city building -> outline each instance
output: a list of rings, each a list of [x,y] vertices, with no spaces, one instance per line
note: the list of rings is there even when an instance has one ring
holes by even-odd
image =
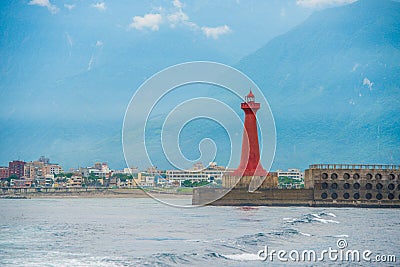
[[[31,188],[34,183],[32,179],[11,179],[10,184],[11,187],[18,188]]]
[[[63,173],[63,170],[61,166],[57,164],[46,164],[44,165],[45,167],[45,174],[44,172],[45,176],[47,174],[53,174],[51,175]]]
[[[47,174],[43,176],[45,177],[37,178],[35,180],[36,186],[41,187],[54,187],[55,182],[54,181],[54,175],[52,174]]]
[[[67,186],[70,187],[82,187],[83,181],[83,177],[80,175],[73,175],[68,181]]]
[[[292,169],[294,168],[290,169],[286,170],[288,171],[281,170],[277,170],[278,182],[278,188],[289,189],[296,188],[303,188],[304,186],[304,173],[302,172],[298,169]]]
[[[153,174],[145,172],[140,172],[142,173],[138,173],[138,178],[135,182],[141,187],[154,187],[155,185],[155,175],[157,175],[153,173]]]
[[[15,175],[16,177],[20,178],[24,176],[24,168],[25,162],[20,160],[15,160],[11,162],[9,162],[9,168],[8,166],[9,172],[9,176]]]
[[[8,167],[0,167],[0,179],[5,179],[9,177],[9,171]]]
[[[135,168],[124,168],[123,171],[124,174],[131,174],[138,173],[139,171],[138,167],[133,167]]]
[[[192,169],[188,170],[165,170],[165,177],[166,181],[167,181],[173,185],[177,186],[181,186],[183,182],[187,180],[192,182],[201,181],[205,181],[212,182],[217,180],[221,181],[223,174],[228,171],[225,167],[218,166],[213,162],[206,168],[204,168],[203,164],[199,162],[194,164]]]
[[[46,173],[45,167],[45,163],[44,163],[40,161],[36,161],[32,162],[27,162],[24,166],[24,177],[32,179],[37,178],[43,177]]]
[[[50,163],[50,159],[45,157],[46,156],[41,156],[37,161],[42,163],[45,164],[49,164]]]

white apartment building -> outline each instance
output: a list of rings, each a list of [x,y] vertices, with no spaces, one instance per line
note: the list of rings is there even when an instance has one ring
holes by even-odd
[[[295,180],[304,180],[304,173],[302,172],[298,169],[288,169],[287,171],[279,170],[277,170],[278,178],[288,177],[289,178]]]
[[[205,169],[201,163],[196,163],[191,170],[166,170],[166,180],[173,184],[177,184],[181,185],[183,181],[188,180],[193,181],[191,182],[198,181],[203,181],[205,180],[210,181],[221,180],[224,173],[228,171],[225,167],[218,166],[213,162],[208,165],[210,166]]]

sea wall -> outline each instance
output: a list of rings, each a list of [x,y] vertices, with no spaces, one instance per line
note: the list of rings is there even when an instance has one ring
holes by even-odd
[[[369,200],[344,200],[340,199],[336,200],[330,199],[323,200],[319,199],[314,199],[314,189],[261,189],[254,192],[249,192],[244,189],[234,189],[230,191],[228,189],[218,188],[195,188],[193,191],[192,204],[195,205],[231,206],[297,206],[320,207],[356,207],[379,208],[400,208],[400,200],[382,200],[378,201],[373,199]]]
[[[212,205],[229,206],[252,205],[282,206],[291,205],[311,206],[313,203],[313,189],[295,189],[291,190],[285,189],[263,189],[253,192],[249,192],[245,189],[233,189],[230,191],[220,188],[195,188],[193,191],[192,205]],[[216,196],[222,196],[222,197],[216,200]],[[221,195],[225,192],[224,196]]]

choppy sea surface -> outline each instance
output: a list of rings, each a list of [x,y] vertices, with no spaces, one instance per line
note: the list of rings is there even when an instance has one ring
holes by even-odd
[[[283,266],[287,264],[303,266],[335,265],[346,266],[383,265],[378,262],[327,260],[321,262],[293,261],[282,262],[275,258],[262,261],[258,258],[258,252],[267,246],[269,250],[299,251],[314,250],[318,253],[325,249],[338,249],[337,243],[339,239],[346,242],[347,246],[342,250],[370,250],[372,254],[370,258],[376,255],[396,255],[396,262],[385,263],[386,267],[400,265],[400,210],[394,209],[318,208],[294,207],[206,207],[189,209],[169,207],[150,198],[131,199],[105,198],[95,199],[5,199],[0,201],[0,266],[197,266],[261,266],[274,265]],[[177,204],[189,204],[191,199],[172,200]]]

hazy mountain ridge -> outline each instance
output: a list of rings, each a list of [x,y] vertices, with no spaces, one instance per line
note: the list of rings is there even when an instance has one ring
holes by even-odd
[[[399,119],[400,109],[400,2],[361,0],[350,5],[316,12],[304,22],[285,34],[275,38],[254,53],[242,59],[236,66],[256,82],[267,97],[276,121],[278,142],[274,168],[300,167],[305,169],[310,163],[333,162],[400,163],[400,124]],[[124,167],[121,140],[122,121],[121,117],[135,89],[147,78],[164,67],[187,60],[205,60],[212,58],[228,63],[232,60],[227,53],[223,54],[204,42],[196,43],[188,36],[176,31],[175,37],[179,42],[162,44],[162,49],[157,41],[163,39],[145,34],[139,38],[130,38],[128,42],[119,43],[121,31],[107,37],[102,33],[98,33],[100,43],[75,35],[69,30],[59,37],[59,43],[47,45],[40,32],[31,37],[37,42],[43,42],[48,54],[44,60],[24,52],[23,40],[15,47],[10,47],[11,51],[22,50],[11,54],[28,58],[26,68],[31,68],[31,79],[35,79],[33,85],[23,79],[26,74],[10,63],[3,66],[0,81],[4,90],[0,90],[1,97],[13,97],[12,90],[25,90],[21,99],[16,99],[15,112],[34,114],[33,119],[16,116],[20,121],[10,121],[9,117],[15,118],[13,110],[8,110],[1,118],[0,144],[1,148],[0,159],[11,160],[15,157],[30,160],[44,154],[66,166],[90,164],[94,161],[107,161],[115,168]],[[198,139],[216,133],[211,129],[187,128],[194,133],[183,136],[184,151],[190,159],[197,156]],[[56,83],[47,80],[47,72],[58,64],[67,64],[62,73],[55,73],[50,79],[58,79]],[[37,108],[31,109],[17,105],[26,101],[37,104]],[[68,59],[68,51],[82,55],[72,60]],[[216,142],[223,142],[224,134],[216,134]],[[68,33],[75,43],[69,47],[67,42]],[[58,92],[65,91],[62,101],[55,101],[59,96]],[[89,61],[93,55],[95,62],[90,70]],[[11,79],[22,79],[24,83],[12,83]],[[92,42],[92,47],[83,46],[85,42]],[[118,42],[116,46],[109,46],[109,42]],[[42,32],[53,30],[51,25]],[[76,121],[64,118],[79,117]],[[86,105],[95,101],[99,105]],[[141,51],[132,56],[135,49]],[[47,93],[36,94],[36,90]]]
[[[237,67],[254,79],[268,99],[276,119],[278,142],[275,166],[286,166],[291,165],[304,167],[314,162],[373,162],[394,163],[400,161],[400,124],[397,119],[400,114],[400,45],[400,3],[388,1],[365,1],[361,0],[350,5],[316,12],[306,21],[287,33],[276,38],[254,53],[240,61]],[[296,159],[291,158],[294,153],[300,156]]]

